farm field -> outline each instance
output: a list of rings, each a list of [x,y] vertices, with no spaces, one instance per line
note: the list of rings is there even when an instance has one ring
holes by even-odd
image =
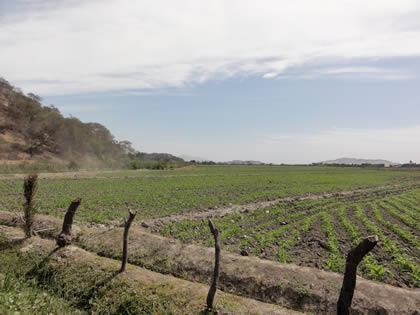
[[[359,269],[361,275],[366,278],[404,287],[420,287],[420,189],[411,187],[406,190],[401,188],[384,190],[379,193],[372,192],[355,194],[350,196],[341,196],[325,199],[290,202],[282,202],[276,205],[250,212],[230,215],[219,218],[214,218],[214,222],[221,232],[220,239],[224,249],[244,255],[254,255],[264,259],[276,260],[285,263],[293,263],[303,266],[314,267],[337,272],[344,272],[345,257],[349,250],[356,245],[367,235],[375,234],[379,236],[380,242],[374,249],[370,255],[366,256]],[[186,243],[194,242],[207,246],[214,246],[206,221],[187,221],[164,224],[160,231],[163,235],[174,237]]]
[[[252,255],[266,259],[335,271],[343,272],[346,253],[366,235],[377,234],[382,241],[364,261],[359,273],[366,278],[404,287],[420,287],[420,172],[392,169],[337,168],[330,167],[246,166],[202,166],[168,171],[139,171],[85,172],[53,174],[42,174],[39,184],[38,201],[39,213],[62,218],[72,198],[81,197],[83,201],[75,221],[118,225],[126,215],[127,208],[138,210],[137,222],[165,218],[176,218],[175,222],[164,222],[151,227],[153,231],[185,242],[212,246],[212,239],[206,221],[188,217],[202,212],[208,216],[218,208],[226,208],[227,212],[213,220],[221,232],[221,239],[224,249],[244,255]],[[14,176],[7,176],[0,179],[0,210],[17,212],[22,211],[22,179]],[[258,203],[250,211],[228,212],[238,206],[292,196],[310,196],[304,200],[279,201],[267,207],[258,207]],[[339,195],[341,191],[355,193]],[[333,191],[328,197],[321,195]]]
[[[220,241],[222,249],[238,255],[223,254],[234,262],[237,258],[255,262],[258,279],[264,264],[297,268],[293,265],[284,265],[279,262],[343,273],[347,253],[368,235],[377,234],[380,241],[369,255],[365,257],[358,269],[358,274],[366,279],[404,288],[420,288],[420,172],[400,169],[377,169],[322,167],[257,166],[201,166],[167,171],[113,171],[40,174],[36,199],[39,213],[62,218],[72,200],[80,196],[83,202],[76,215],[76,222],[86,228],[75,244],[91,253],[82,253],[96,264],[100,256],[119,260],[121,225],[129,209],[137,210],[136,227],[131,232],[132,264],[143,268],[138,270],[140,276],[149,271],[158,272],[152,277],[160,277],[165,273],[204,285],[203,292],[207,290],[205,280],[197,275],[206,273],[202,266],[203,253],[210,252],[203,247],[214,247],[213,238],[206,219],[211,217],[220,232]],[[0,299],[6,301],[8,310],[24,311],[30,309],[34,301],[38,301],[32,311],[80,313],[110,307],[120,307],[112,304],[115,291],[107,291],[110,295],[97,295],[93,305],[86,290],[96,283],[96,275],[87,281],[86,287],[77,288],[84,272],[67,273],[62,267],[63,260],[58,256],[58,263],[48,264],[49,272],[57,272],[63,277],[59,282],[44,278],[42,269],[37,277],[28,282],[26,269],[33,267],[33,258],[21,252],[19,248],[10,248],[6,246],[0,256],[2,261],[11,261],[0,268]],[[23,175],[0,175],[0,211],[10,211],[21,214],[23,206]],[[164,287],[155,297],[155,288],[146,286],[132,296],[126,303],[130,303],[146,292],[160,301],[157,305],[175,309],[185,300],[183,295],[171,302],[177,289]],[[316,295],[324,286],[313,289],[313,284],[305,280],[292,289],[304,296]],[[275,282],[277,298],[281,299],[289,283]],[[70,292],[53,293],[69,279],[73,280]],[[182,258],[169,264],[171,254],[176,248],[184,250]],[[193,251],[197,257],[193,264],[196,274],[192,273],[190,265],[182,265]],[[98,276],[112,276],[118,262],[112,261],[112,268],[105,272],[99,271]],[[325,286],[337,294],[340,283],[332,280]],[[250,297],[268,303],[275,302],[254,292]],[[23,267],[15,270],[13,261],[25,261]],[[264,285],[268,284],[272,274],[264,273]],[[301,311],[305,307],[292,304],[286,306]],[[45,240],[45,246],[52,249],[55,242]],[[246,288],[236,294],[247,296]],[[117,281],[116,288],[127,283]],[[258,257],[266,261],[237,255]],[[80,267],[91,268],[82,261]],[[277,300],[278,305],[284,306],[284,301]],[[10,230],[4,226],[5,236]],[[337,273],[323,273],[337,277]],[[184,244],[194,244],[200,246],[184,246]],[[233,285],[225,282],[226,288]],[[3,213],[6,219],[11,215]],[[48,308],[52,302],[55,308]]]
[[[169,215],[199,211],[213,207],[226,206],[232,204],[244,204],[290,196],[321,193],[417,182],[420,178],[420,173],[395,170],[382,170],[350,168],[269,166],[201,166],[187,169],[160,171],[85,172],[41,175],[38,194],[38,203],[40,213],[59,217],[63,216],[71,200],[81,196],[83,204],[78,215],[77,220],[98,223],[114,223],[125,217],[127,207],[139,210],[138,219],[158,218]],[[22,177],[6,175],[0,178],[0,211],[22,211]]]

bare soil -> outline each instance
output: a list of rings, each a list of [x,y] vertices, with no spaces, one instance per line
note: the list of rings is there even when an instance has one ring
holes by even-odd
[[[328,254],[328,240],[326,235],[322,230],[321,226],[320,219],[316,219],[308,232],[304,234],[302,240],[297,243],[294,247],[290,249],[290,256],[293,257],[293,262],[299,266],[304,266],[317,268],[322,270],[323,264]]]

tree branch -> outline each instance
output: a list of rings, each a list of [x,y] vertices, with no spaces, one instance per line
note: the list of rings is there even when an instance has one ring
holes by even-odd
[[[123,244],[123,250],[122,263],[121,267],[120,272],[124,272],[126,268],[126,266],[128,259],[128,233],[131,225],[137,213],[136,211],[128,210],[129,216],[124,225]]]
[[[81,198],[80,198],[73,200],[66,213],[64,218],[62,230],[57,239],[57,244],[59,247],[63,247],[71,244],[72,240],[72,235],[71,235],[73,220],[73,218],[81,202]]]
[[[357,247],[352,249],[349,253],[346,260],[346,264],[344,277],[340,295],[337,306],[337,315],[347,315],[350,313],[350,309],[353,297],[356,284],[356,276],[357,268],[358,264],[362,261],[363,257],[369,253],[375,246],[379,240],[378,235],[371,235],[362,241]]]
[[[215,263],[212,281],[208,294],[207,299],[207,311],[211,311],[213,308],[214,298],[216,293],[218,278],[219,278],[220,258],[220,249],[219,240],[218,235],[219,237],[219,232],[212,222],[209,218],[208,223],[212,234],[213,234],[215,245]]]

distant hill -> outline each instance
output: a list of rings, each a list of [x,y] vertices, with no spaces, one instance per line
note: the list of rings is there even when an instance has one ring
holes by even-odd
[[[263,162],[250,160],[245,161],[239,160],[233,160],[231,161],[223,162],[223,164],[236,165],[260,165],[264,164]]]
[[[367,159],[347,158],[339,158],[339,159],[324,161],[323,161],[318,164],[337,164],[352,165],[373,164],[383,164],[386,166],[395,165],[399,165],[399,163],[397,163],[381,159]]]

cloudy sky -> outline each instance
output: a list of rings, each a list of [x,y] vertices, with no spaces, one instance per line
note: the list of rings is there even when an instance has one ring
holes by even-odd
[[[84,121],[95,121],[106,125],[119,140],[127,139],[139,150],[149,152],[167,152],[202,157],[215,160],[248,159],[279,163],[303,163],[343,157],[382,158],[398,162],[413,160],[420,162],[420,1],[416,0],[360,0],[286,1],[217,1],[192,1],[68,0],[0,0],[0,75],[26,92],[32,92],[43,97],[45,105],[54,104],[66,115],[73,115]]]

